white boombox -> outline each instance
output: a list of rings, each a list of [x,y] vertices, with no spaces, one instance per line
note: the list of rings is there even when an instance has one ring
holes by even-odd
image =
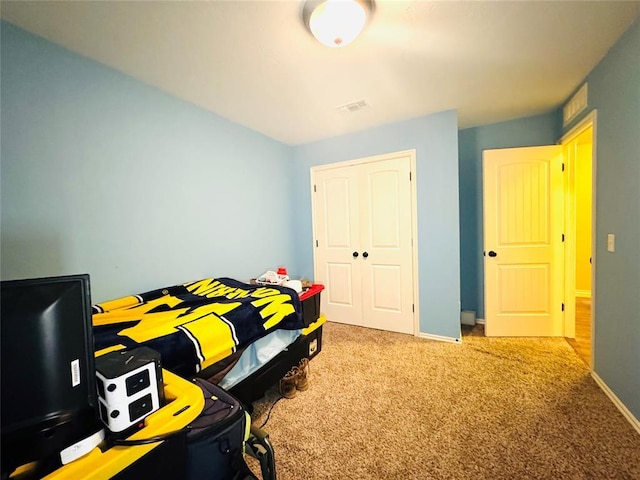
[[[113,432],[121,432],[136,425],[142,427],[144,418],[164,405],[164,393],[160,353],[146,347],[140,347],[135,349],[111,352],[96,358],[96,372],[100,417],[104,424]]]

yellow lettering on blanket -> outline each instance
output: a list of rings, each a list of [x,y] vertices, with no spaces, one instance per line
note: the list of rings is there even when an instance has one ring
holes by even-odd
[[[286,316],[295,312],[293,305],[290,302],[291,296],[284,294],[280,294],[278,295],[272,295],[261,298],[251,303],[251,304],[257,308],[262,307],[259,312],[261,317],[267,321],[263,325],[266,330],[277,324]]]
[[[162,305],[166,305],[172,308],[179,304],[183,301],[177,297],[165,296],[154,300],[149,301],[145,303],[139,303],[138,299],[132,308],[122,308],[109,311],[105,310],[105,313],[94,314],[92,319],[94,326],[98,326],[135,321],[141,319],[146,315],[156,315],[160,316],[163,312],[156,314],[150,314],[146,313]],[[137,297],[127,297],[126,298],[134,299]],[[170,315],[176,316],[176,313]],[[106,305],[101,303],[101,306]]]
[[[290,303],[291,297],[274,288],[266,287],[260,287],[251,292],[243,289],[227,286],[217,280],[207,279],[185,285],[191,293],[209,298],[224,297],[231,299],[240,298],[244,298],[249,297],[259,299],[250,303],[258,309],[261,317],[267,321],[263,325],[266,331],[267,330],[282,321],[286,316],[295,312],[294,306]]]
[[[241,298],[245,298],[250,295],[250,291],[239,288],[226,286],[217,280],[212,281],[212,279],[208,279],[200,281],[191,284],[187,284],[186,287],[191,293],[209,298],[221,297],[225,297],[229,299]]]
[[[276,295],[280,293],[280,291],[276,289],[272,288],[264,287],[262,287],[255,290],[255,291],[251,293],[251,296],[257,298],[262,298],[267,297],[272,295]]]
[[[123,330],[118,334],[127,336],[136,342],[140,343],[174,333],[178,327],[182,326],[186,328],[189,323],[197,321],[210,315],[212,318],[207,320],[209,326],[216,322],[216,327],[210,332],[218,332],[218,323],[228,330],[229,328],[224,321],[215,315],[224,315],[242,304],[238,302],[233,303],[216,303],[203,305],[186,314],[189,308],[168,311],[168,312],[149,313],[143,316],[135,326]],[[232,334],[228,333],[222,337],[223,341]],[[206,337],[210,336],[217,341],[212,333],[207,333]],[[199,336],[198,339],[203,344],[203,338]]]

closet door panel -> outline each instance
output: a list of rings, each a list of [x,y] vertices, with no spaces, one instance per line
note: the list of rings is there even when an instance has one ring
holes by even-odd
[[[324,285],[325,289],[321,296],[321,311],[332,321],[357,325],[362,325],[361,276],[359,258],[353,255],[359,250],[358,184],[354,167],[344,167],[319,171],[314,176],[315,192],[313,192],[314,198],[316,238],[317,242],[316,253],[317,268],[315,281]]]
[[[360,227],[362,278],[362,295],[363,325],[381,329],[406,333],[414,333],[413,310],[413,291],[411,203],[410,157],[401,157],[389,160],[369,163],[359,166]]]

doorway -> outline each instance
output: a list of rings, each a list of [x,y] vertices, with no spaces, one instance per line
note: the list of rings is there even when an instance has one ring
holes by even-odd
[[[592,343],[594,290],[593,286],[594,272],[593,240],[594,224],[594,145],[595,111],[565,136],[562,140],[567,171],[566,184],[565,211],[567,238],[565,249],[565,296],[567,307],[565,314],[565,336],[580,358],[591,368],[593,354]]]
[[[588,366],[593,364],[592,340],[594,327],[595,279],[594,235],[595,229],[595,163],[596,112],[594,111],[563,137],[556,148],[561,150],[562,170],[554,167],[551,160],[545,168],[541,153],[555,147],[528,147],[485,151],[483,155],[484,202],[485,330],[487,335],[504,336],[564,336]],[[540,247],[561,245],[558,254],[538,260],[524,258],[518,259],[509,265],[511,251],[515,251],[519,245]],[[559,306],[559,328],[535,331],[525,328],[525,323],[546,315],[550,318]],[[530,239],[525,235],[534,224],[531,219],[543,218],[544,224],[551,226],[549,233]],[[538,163],[544,171],[538,178],[550,179],[548,187],[536,180],[532,169]],[[561,171],[562,180],[554,188],[552,177]],[[561,280],[553,284],[557,269],[554,265],[560,265]],[[553,191],[560,191],[560,204],[555,203]],[[534,213],[526,213],[523,206],[536,206]],[[553,226],[559,224],[560,230],[553,234]],[[534,197],[533,192],[543,192],[543,196]],[[492,165],[502,165],[499,172]],[[528,228],[518,228],[518,221]],[[499,235],[508,240],[501,243]],[[526,157],[530,152],[535,156],[520,159]],[[494,158],[487,163],[487,156]]]

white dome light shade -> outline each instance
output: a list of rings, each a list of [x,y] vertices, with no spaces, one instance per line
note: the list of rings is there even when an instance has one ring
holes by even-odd
[[[326,0],[318,5],[312,12],[308,21],[309,27],[315,38],[323,44],[330,47],[342,47],[347,45],[353,41],[358,36],[365,26],[367,15],[363,4],[355,0]]]

